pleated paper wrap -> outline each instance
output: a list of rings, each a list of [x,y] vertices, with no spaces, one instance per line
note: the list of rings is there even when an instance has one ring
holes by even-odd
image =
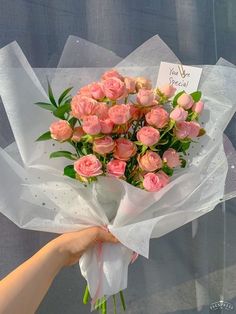
[[[214,66],[204,66],[199,88],[202,92],[206,108],[201,119],[208,134],[192,145],[189,152],[187,168],[176,172],[169,185],[158,192],[151,193],[134,187],[121,180],[104,177],[99,178],[98,182],[86,187],[74,180],[63,176],[62,171],[68,161],[64,159],[49,160],[49,153],[67,147],[52,141],[36,143],[35,139],[42,133],[48,130],[49,125],[54,119],[52,115],[33,104],[38,101],[47,101],[47,96],[44,89],[47,77],[51,82],[52,87],[57,95],[67,87],[74,86],[73,93],[85,84],[98,79],[103,72],[109,68],[116,66],[123,75],[149,77],[155,86],[160,62],[179,62],[174,54],[158,36],[154,36],[139,47],[123,60],[110,51],[82,39],[70,36],[64,49],[57,69],[32,69],[17,43],[13,42],[0,50],[0,94],[15,137],[15,142],[0,151],[0,211],[21,228],[61,233],[82,229],[92,225],[106,226],[122,243],[117,245],[103,244],[101,257],[96,246],[84,254],[80,261],[81,272],[88,282],[91,297],[99,297],[112,295],[127,287],[128,268],[133,252],[149,257],[149,238],[157,238],[191,221],[212,210],[220,202],[236,196],[235,152],[228,138],[223,139],[223,132],[235,112],[236,98],[236,68],[222,59]]]

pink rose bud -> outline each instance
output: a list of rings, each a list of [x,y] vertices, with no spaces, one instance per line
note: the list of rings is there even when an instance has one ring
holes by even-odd
[[[136,107],[136,106],[131,104],[130,107],[130,113],[133,120],[138,120],[141,116],[142,114],[140,108]]]
[[[98,99],[103,99],[105,96],[102,86],[100,83],[99,83],[96,82],[91,84],[90,89],[91,96],[95,99],[100,100]]]
[[[123,177],[125,172],[126,166],[126,162],[121,160],[114,159],[109,162],[108,161],[107,168],[107,174],[111,176],[114,176],[118,178]]]
[[[151,111],[147,113],[145,117],[148,124],[149,124],[157,128],[161,128],[165,127],[168,123],[169,119],[169,115],[167,111],[161,107],[156,107],[151,110]]]
[[[148,151],[143,155],[139,155],[138,160],[139,166],[142,170],[150,172],[154,171],[161,168],[162,166],[162,160],[158,154],[152,151]]]
[[[74,169],[80,176],[85,177],[94,177],[102,174],[103,173],[102,169],[102,165],[95,155],[89,154],[91,155],[87,155],[80,158],[74,163]]]
[[[83,122],[83,127],[82,125],[84,132],[86,132],[87,134],[94,135],[99,134],[101,130],[101,126],[98,117],[94,115],[90,115],[92,116],[85,116]]]
[[[116,146],[114,152],[114,157],[117,159],[125,161],[129,160],[130,158],[136,154],[137,150],[137,148],[135,144],[131,141],[127,139],[123,138],[119,138],[114,142],[116,142]]]
[[[117,125],[125,124],[131,118],[130,109],[130,105],[126,104],[118,104],[120,105],[115,105],[110,108],[108,112],[109,117],[114,124],[119,124]]]
[[[191,96],[191,95],[184,93],[177,99],[177,104],[183,108],[185,109],[189,109],[191,108],[193,104],[193,100]]]
[[[189,126],[189,122],[183,121],[182,122],[178,122],[176,125],[176,127],[174,131],[175,131],[175,136],[179,139],[184,139],[188,137],[189,135],[190,128]]]
[[[121,80],[122,82],[124,79],[124,78],[117,70],[113,69],[107,71],[102,75],[102,79],[105,80],[112,78],[117,78]]]
[[[163,94],[164,94],[165,97],[170,98],[175,94],[176,88],[173,87],[173,85],[165,84],[167,85],[164,85],[160,87],[159,86],[159,91]]]
[[[175,150],[171,148],[170,148],[164,152],[163,157],[163,161],[166,162],[168,167],[172,168],[180,166],[181,162],[180,161],[179,155],[176,150]]]
[[[137,101],[140,105],[145,106],[152,106],[154,102],[155,98],[155,96],[152,90],[144,89],[140,89],[137,95]]]
[[[109,108],[107,104],[102,102],[98,103],[95,110],[94,109],[94,113],[97,117],[98,116],[99,119],[104,119],[108,118],[108,112]]]
[[[110,118],[105,118],[107,119],[100,119],[99,122],[100,120],[101,129],[101,133],[105,134],[109,134],[112,133],[113,127],[114,127],[114,123],[112,122]]]
[[[197,137],[199,134],[201,128],[199,124],[196,122],[193,121],[189,122],[189,133],[188,137],[191,139]]]
[[[158,130],[150,126],[147,126],[143,127],[138,131],[136,136],[137,136],[138,141],[139,141],[143,144],[147,146],[151,146],[155,144],[159,141],[160,137],[160,134]]]
[[[79,90],[77,94],[77,95],[86,96],[91,98],[92,97],[90,87],[91,89],[91,84],[84,86],[81,88]]]
[[[91,115],[93,115],[96,109],[97,104],[98,104],[96,100],[93,99],[86,96],[79,95],[77,94],[72,98],[71,107],[71,114],[78,119],[82,119],[86,116]]]
[[[110,153],[114,150],[115,146],[115,143],[113,139],[109,136],[105,136],[105,137],[97,139],[94,140],[93,145],[93,151],[101,155],[104,155]]]
[[[151,192],[155,192],[160,190],[161,189],[169,183],[169,178],[163,171],[159,171],[159,172],[155,174],[153,173],[147,173],[144,177],[143,185],[146,190]]]
[[[112,77],[103,81],[103,90],[105,94],[106,97],[112,100],[116,100],[122,97],[126,92],[125,86],[124,82],[119,79],[115,77]]]
[[[184,121],[185,121],[188,115],[188,112],[186,111],[181,107],[176,107],[170,114],[170,118],[175,121],[177,122]]]
[[[133,93],[137,92],[136,91],[136,82],[134,78],[130,77],[125,77],[124,80],[125,86],[128,94]]]
[[[196,112],[197,114],[201,114],[202,110],[203,112],[204,107],[204,103],[202,101],[198,101],[196,104],[195,102],[192,108],[192,111]]]
[[[63,120],[58,120],[60,121],[56,121],[51,124],[49,129],[51,133],[51,137],[54,139],[58,141],[65,141],[71,138],[73,131],[70,125],[67,121]]]
[[[136,90],[139,91],[141,89],[151,89],[152,87],[151,81],[143,77],[137,77],[136,80]]]
[[[82,128],[83,127],[75,127],[73,131],[73,135],[71,139],[71,140],[75,142],[79,142],[81,140],[82,136],[86,135],[85,134],[85,133]]]

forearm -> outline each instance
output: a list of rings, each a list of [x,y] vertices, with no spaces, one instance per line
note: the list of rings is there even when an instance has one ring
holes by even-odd
[[[35,313],[39,305],[49,288],[53,280],[64,264],[64,256],[58,249],[54,242],[52,241],[44,247],[32,257],[3,279],[0,283],[0,314],[28,314]]]

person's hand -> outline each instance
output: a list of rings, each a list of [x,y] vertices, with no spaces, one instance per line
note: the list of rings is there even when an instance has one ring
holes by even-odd
[[[78,262],[80,258],[87,249],[95,245],[96,243],[101,242],[118,243],[119,241],[109,232],[105,230],[100,227],[92,227],[76,232],[66,233],[56,238],[49,243],[57,250],[61,256],[63,260],[63,265],[68,266],[73,265]]]

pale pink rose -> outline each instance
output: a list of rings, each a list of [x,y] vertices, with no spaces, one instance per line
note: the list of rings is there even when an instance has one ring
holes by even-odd
[[[77,94],[77,95],[86,96],[91,98],[92,97],[90,87],[91,89],[91,84],[84,86],[81,88],[79,90]]]
[[[73,135],[71,139],[71,140],[75,142],[79,142],[81,140],[82,136],[86,135],[85,134],[85,132],[84,132],[82,127],[75,127],[73,131]]]
[[[112,78],[117,78],[121,80],[122,82],[124,79],[124,78],[117,70],[113,69],[107,71],[102,75],[102,79],[105,80]]]
[[[188,137],[189,135],[190,128],[189,123],[190,122],[182,121],[177,123],[174,132],[175,130],[175,136],[179,139],[184,139]]]
[[[176,88],[172,86],[174,85],[165,84],[167,85],[164,85],[160,87],[159,88],[160,92],[166,96],[168,98],[170,98],[175,94]]]
[[[98,103],[97,102],[97,101],[93,99],[86,96],[79,95],[77,94],[72,98],[71,107],[71,114],[78,119],[82,119],[86,116],[94,114],[94,112]]]
[[[201,128],[199,124],[199,123],[192,121],[190,122],[189,123],[189,133],[188,137],[191,139],[197,137],[199,135],[200,129]]]
[[[126,167],[126,162],[121,160],[115,159],[108,162],[107,167],[107,174],[111,176],[115,176],[115,177],[119,178],[123,176],[124,176],[125,171]]]
[[[112,77],[103,81],[103,90],[105,94],[106,97],[112,100],[116,100],[124,96],[126,92],[125,85],[121,80],[115,77]]]
[[[127,104],[119,104],[111,107],[108,112],[109,117],[114,124],[119,124],[117,125],[125,124],[131,117],[130,110],[130,106]]]
[[[180,166],[181,162],[180,161],[179,155],[176,150],[175,150],[171,148],[170,148],[164,152],[163,157],[163,161],[166,162],[168,167],[172,168]]]
[[[204,103],[201,101],[199,101],[195,103],[194,104],[192,108],[192,111],[196,112],[197,114],[201,114],[202,110],[203,112],[204,107]]]
[[[136,80],[136,90],[139,91],[141,89],[151,89],[152,87],[151,81],[143,77],[137,77]]]
[[[131,141],[127,139],[123,138],[119,138],[114,142],[116,142],[116,146],[114,152],[114,157],[117,159],[125,161],[129,160],[130,158],[136,154],[137,150],[137,148],[135,144]]]
[[[144,89],[140,89],[137,95],[137,101],[140,105],[145,106],[152,106],[154,102],[155,98],[155,96],[152,90]]]
[[[139,166],[142,170],[151,172],[161,168],[162,166],[162,160],[160,156],[156,153],[152,151],[148,151],[143,155],[139,155],[138,160]]]
[[[104,155],[110,153],[114,150],[115,146],[115,143],[113,139],[109,136],[105,136],[105,137],[97,139],[94,140],[93,145],[93,151],[99,154]]]
[[[104,98],[105,96],[101,83],[95,82],[91,84],[90,89],[91,96],[95,99],[99,100]]]
[[[136,136],[137,136],[138,141],[139,141],[143,144],[147,146],[151,146],[155,144],[159,141],[160,137],[160,134],[158,130],[150,126],[147,126],[143,127],[138,131]]]
[[[136,82],[135,78],[129,77],[125,77],[124,80],[125,85],[127,93],[129,94],[131,93],[135,93],[136,89]]]
[[[99,119],[104,119],[108,118],[108,112],[109,108],[107,104],[102,102],[101,102],[99,103],[98,103],[94,111],[94,113],[97,117],[98,116]]]
[[[145,117],[148,124],[149,124],[158,128],[162,128],[166,126],[168,124],[169,120],[169,115],[167,111],[161,107],[156,107],[151,110],[151,111],[147,113]]]
[[[181,107],[176,107],[170,114],[170,118],[175,121],[177,122],[184,121],[185,121],[188,115],[188,112],[186,111]]]
[[[100,120],[101,129],[101,133],[105,134],[109,134],[112,133],[113,127],[114,127],[114,123],[112,122],[110,118],[105,118],[107,119],[100,119],[99,122]]]
[[[193,100],[191,96],[191,95],[184,93],[177,99],[177,101],[178,105],[185,109],[189,109],[191,108],[193,104]]]
[[[60,121],[56,121],[51,124],[49,129],[51,133],[51,137],[56,140],[61,141],[65,141],[71,138],[73,131],[70,125],[67,121],[63,120],[58,120]]]
[[[102,169],[102,165],[95,155],[89,154],[91,155],[87,155],[80,158],[74,163],[74,169],[80,176],[85,177],[94,177],[102,174],[103,173]]]
[[[94,135],[99,134],[101,130],[101,127],[98,116],[92,115],[90,116],[85,116],[83,122],[83,129],[87,134]]]
[[[143,185],[146,190],[151,192],[155,192],[160,190],[161,189],[169,183],[169,178],[163,171],[159,171],[159,172],[155,174],[153,173],[147,173],[144,177]]]

